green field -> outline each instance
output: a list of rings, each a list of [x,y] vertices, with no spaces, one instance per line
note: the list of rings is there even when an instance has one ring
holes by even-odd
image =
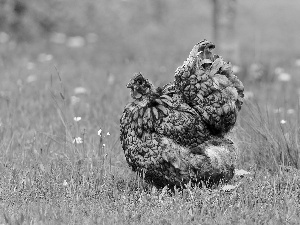
[[[224,224],[300,224],[300,166],[299,76],[300,70],[299,19],[300,3],[296,0],[274,0],[238,1],[237,34],[238,58],[234,64],[240,67],[238,75],[244,83],[247,98],[231,136],[237,144],[239,152],[238,168],[250,171],[252,175],[242,178],[237,177],[229,184],[238,186],[232,191],[222,191],[220,187],[212,190],[187,187],[183,192],[170,193],[166,190],[157,190],[136,177],[127,166],[119,140],[119,120],[124,107],[131,100],[126,84],[134,73],[140,71],[157,85],[162,85],[173,80],[176,68],[183,63],[195,43],[205,38],[211,39],[211,5],[208,0],[166,1],[157,6],[150,0],[105,1],[56,0],[46,1],[28,0],[30,6],[22,24],[21,33],[11,33],[9,26],[0,27],[9,37],[5,39],[0,32],[0,179],[0,224]],[[36,28],[40,17],[52,24],[52,35]],[[260,78],[255,78],[254,65],[259,65]],[[82,143],[74,143],[74,138],[82,138]],[[283,73],[289,74],[288,79],[281,78]],[[74,121],[74,117],[81,117],[81,121]],[[54,32],[66,34],[53,36]],[[102,139],[97,133],[102,129]],[[278,72],[279,66],[286,72]]]

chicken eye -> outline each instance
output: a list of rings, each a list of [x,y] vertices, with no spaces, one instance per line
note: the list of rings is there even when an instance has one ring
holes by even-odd
[[[140,85],[144,84],[143,83],[143,81],[141,80],[137,80],[137,84]]]

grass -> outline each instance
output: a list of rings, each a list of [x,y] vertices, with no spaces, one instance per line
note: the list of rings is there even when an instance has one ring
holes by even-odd
[[[91,22],[89,26],[99,31],[97,43],[90,43],[80,48],[71,48],[44,40],[39,40],[33,43],[0,44],[0,222],[4,224],[224,224],[298,224],[300,217],[300,190],[299,127],[299,67],[294,66],[293,61],[297,57],[296,45],[289,48],[281,44],[284,35],[292,46],[297,20],[293,21],[286,17],[281,22],[287,21],[289,26],[282,27],[285,34],[280,36],[281,30],[272,23],[272,10],[262,12],[258,10],[249,11],[247,3],[240,3],[240,12],[246,12],[263,23],[257,27],[247,15],[240,19],[241,56],[246,62],[240,62],[246,69],[253,63],[263,62],[269,66],[262,83],[250,79],[251,75],[244,70],[238,75],[242,78],[248,93],[252,93],[243,106],[236,126],[232,134],[239,149],[238,167],[251,171],[251,176],[235,178],[230,184],[239,186],[232,191],[223,191],[219,188],[211,190],[187,187],[183,192],[170,193],[167,189],[157,190],[136,177],[127,166],[119,141],[119,119],[124,106],[130,99],[125,85],[134,72],[141,71],[157,85],[161,85],[172,80],[175,69],[187,56],[193,44],[210,33],[209,14],[206,10],[208,3],[204,1],[201,16],[202,24],[195,23],[199,18],[196,13],[199,8],[198,1],[191,1],[191,9],[185,4],[173,5],[168,2],[168,12],[162,25],[151,23],[151,10],[146,13],[147,18],[136,24],[130,22],[129,5],[120,8],[115,1],[108,14],[102,9],[100,17],[94,18],[102,27]],[[292,76],[291,82],[278,82],[272,71],[278,66],[284,67]],[[295,0],[282,7],[277,13],[288,11],[292,17],[299,4]],[[256,32],[260,38],[260,53],[253,53],[252,39]],[[260,1],[254,8],[277,8],[282,2],[278,0],[271,7],[267,1]],[[274,37],[269,40],[259,31],[269,26]],[[121,10],[124,21],[120,22],[109,13]],[[112,25],[113,31],[101,20],[101,16],[108,18]],[[81,137],[83,143],[72,143],[76,137]],[[244,57],[243,49],[250,49],[249,55]],[[194,13],[182,13],[180,19],[176,14],[190,10]],[[146,12],[136,4],[136,11]],[[74,117],[81,117],[80,121],[74,121]],[[97,134],[101,128],[102,138]],[[80,32],[91,32],[81,28]],[[245,31],[246,26],[251,32]]]

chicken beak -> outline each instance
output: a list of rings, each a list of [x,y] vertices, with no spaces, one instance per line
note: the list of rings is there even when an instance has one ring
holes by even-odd
[[[133,88],[133,84],[131,83],[129,83],[125,86],[128,88]]]

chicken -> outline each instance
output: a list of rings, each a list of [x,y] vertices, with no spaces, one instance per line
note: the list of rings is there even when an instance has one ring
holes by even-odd
[[[236,149],[232,141],[223,137],[212,136],[202,119],[195,110],[185,103],[181,95],[172,83],[167,85],[162,88],[155,88],[151,82],[146,79],[139,73],[132,78],[127,87],[131,89],[131,95],[134,101],[128,104],[125,108],[120,121],[120,137],[126,160],[131,168],[142,176],[147,181],[158,187],[163,187],[168,184],[170,187],[181,186],[190,182],[199,184],[200,181],[211,183],[216,183],[222,180],[226,181],[230,180],[233,176],[236,159]]]
[[[207,126],[211,134],[223,136],[231,130],[235,124],[238,112],[240,110],[243,103],[243,94],[244,88],[242,83],[233,73],[230,64],[226,62],[219,56],[212,53],[212,50],[216,47],[213,43],[203,40],[194,46],[189,56],[182,66],[178,68],[175,73],[175,85],[178,90],[187,104],[196,110]]]

